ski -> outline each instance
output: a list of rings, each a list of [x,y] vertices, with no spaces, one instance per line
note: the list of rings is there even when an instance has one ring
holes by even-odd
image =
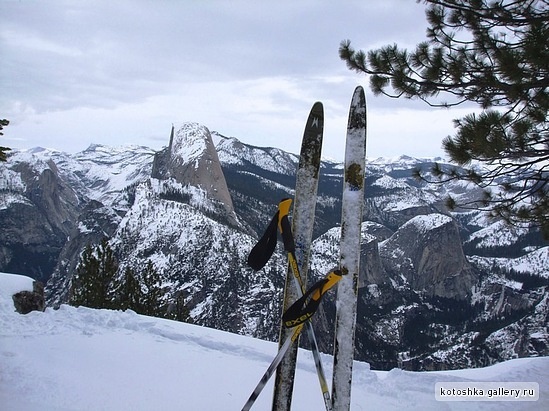
[[[308,117],[304,132],[300,153],[300,158],[296,174],[296,181],[292,221],[292,230],[295,240],[295,255],[301,278],[302,283],[306,284],[315,213],[320,164],[324,122],[323,104],[317,101],[313,106]],[[296,344],[292,344],[277,369],[274,389],[272,411],[289,411],[291,407],[298,347],[298,339]],[[284,291],[283,312],[302,295],[302,291],[293,280],[294,275],[290,264],[287,271]],[[279,344],[283,344],[287,339],[291,331],[281,324],[279,339]]]
[[[352,375],[354,352],[354,337],[356,318],[358,286],[358,278],[360,259],[361,226],[364,200],[364,182],[366,147],[366,102],[363,88],[359,86],[355,89],[350,106],[346,140],[342,205],[341,235],[340,242],[340,270],[344,275],[338,286],[336,301],[336,308],[332,396],[332,409],[338,411],[345,411],[350,409]]]
[[[325,278],[317,282],[308,290],[304,293],[302,298],[293,303],[283,315],[283,324],[290,331],[289,335],[279,349],[279,350],[242,409],[242,411],[246,411],[250,410],[263,389],[290,348],[298,338],[304,325],[309,323],[309,321],[316,311],[324,294],[338,283],[341,279],[342,275],[340,270],[333,270],[328,273]]]

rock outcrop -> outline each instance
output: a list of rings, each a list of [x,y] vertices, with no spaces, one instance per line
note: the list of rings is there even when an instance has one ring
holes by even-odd
[[[466,299],[471,295],[472,289],[478,279],[478,275],[468,262],[463,252],[457,225],[453,219],[441,214],[415,216],[400,228],[387,240],[380,246],[380,253],[384,267],[391,278],[398,283],[405,279],[409,283],[412,290],[423,292],[432,297],[454,298],[460,300]]]
[[[363,231],[361,241],[361,257],[359,279],[359,287],[363,287],[372,284],[378,284],[388,282],[388,279],[382,264],[379,252],[378,242],[377,238]],[[363,223],[363,230],[365,225]]]
[[[12,296],[15,308],[18,313],[23,314],[27,314],[32,311],[45,311],[45,304],[44,287],[42,283],[37,281],[33,281],[33,291],[21,291],[17,293]]]
[[[10,178],[0,182],[0,186],[3,196],[3,205],[0,209],[0,231],[2,237],[0,241],[0,268],[7,272],[21,272],[46,283],[57,262],[61,250],[71,230],[78,215],[79,200],[71,187],[60,176],[54,161],[43,162],[31,157],[29,162],[18,162],[12,165]]]
[[[172,178],[180,184],[198,187],[205,191],[209,198],[216,200],[223,205],[227,214],[231,216],[235,216],[233,204],[214,144],[210,132],[206,127],[196,123],[185,123],[178,129],[172,128],[169,146],[155,155],[152,172],[152,177],[162,180]]]

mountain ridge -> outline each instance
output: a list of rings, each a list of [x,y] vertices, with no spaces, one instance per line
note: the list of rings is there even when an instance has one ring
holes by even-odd
[[[189,160],[196,172],[197,159],[203,155],[220,167],[217,172],[227,185],[213,190],[195,175],[174,177],[168,167],[154,178],[154,171],[168,166],[174,139],[160,152],[136,145],[128,151],[95,144],[75,155],[49,150],[13,152],[6,164],[0,165],[0,224],[5,234],[0,243],[0,270],[22,272],[45,281],[50,305],[66,301],[68,289],[82,249],[107,237],[120,259],[120,269],[144,266],[150,260],[162,276],[165,304],[182,295],[194,321],[203,325],[271,340],[276,338],[286,260],[280,247],[266,269],[256,273],[246,267],[246,254],[269,221],[280,199],[293,196],[294,175],[298,156],[278,149],[251,146],[194,124],[187,127],[213,144],[180,159],[179,166]],[[450,192],[465,193],[463,185],[429,186],[412,178],[413,167],[428,168],[435,159],[420,160],[401,155],[394,163],[377,159],[367,162],[359,314],[357,356],[380,368],[399,366],[418,369],[464,366],[469,355],[479,366],[502,359],[492,349],[507,338],[493,336],[507,327],[506,336],[522,332],[528,336],[517,349],[505,347],[506,356],[549,352],[545,316],[546,271],[537,268],[549,258],[534,233],[517,231],[488,221],[478,213],[451,213],[444,208],[443,197]],[[322,161],[310,278],[318,277],[337,264],[342,164]],[[327,298],[315,325],[327,331],[319,343],[325,351],[330,352],[330,325],[333,320],[333,299]],[[524,273],[535,275],[534,281],[506,271],[513,262],[497,258],[512,245]],[[63,214],[44,206],[40,199],[52,197],[52,186],[57,186],[58,200],[68,208]],[[424,230],[428,235],[416,245],[417,234],[410,226],[413,220],[433,225]],[[448,317],[450,301],[461,310],[462,326]],[[496,232],[510,240],[506,243],[482,242]],[[451,219],[443,234],[436,234],[437,222]],[[217,194],[230,197],[235,218]],[[31,247],[22,232],[36,233],[36,244]],[[454,351],[463,346],[450,360],[434,353]],[[480,324],[490,324],[494,332],[484,335]],[[521,314],[532,320],[520,322],[513,317]],[[443,285],[428,290],[438,277]],[[462,271],[447,273],[453,266],[464,267]],[[197,174],[207,179],[207,167]],[[181,138],[175,144],[185,145],[189,139]],[[187,152],[189,147],[181,147],[176,153]],[[391,251],[386,247],[395,235]],[[210,149],[216,141],[215,157]],[[35,186],[41,177],[45,184]],[[444,257],[444,250],[454,250]]]

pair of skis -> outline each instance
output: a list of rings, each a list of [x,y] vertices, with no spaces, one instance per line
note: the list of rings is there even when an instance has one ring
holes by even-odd
[[[319,174],[324,116],[321,103],[315,103],[308,118],[303,139],[296,179],[296,186],[292,229],[289,228],[288,215],[290,202],[283,203],[270,225],[270,236],[261,239],[262,245],[259,249],[267,250],[263,256],[257,250],[251,254],[251,265],[269,258],[276,245],[276,225],[274,239],[272,225],[277,224],[282,234],[289,261],[283,306],[286,320],[294,321],[302,315],[304,322],[297,322],[293,328],[289,328],[293,323],[283,320],[280,333],[279,351],[243,410],[249,409],[278,366],[273,402],[273,411],[290,411],[298,344],[292,344],[299,339],[302,328],[306,327],[311,344],[326,410],[341,411],[350,409],[350,399],[354,350],[354,339],[360,255],[360,238],[364,192],[364,175],[366,151],[366,102],[362,87],[356,87],[350,106],[346,141],[340,252],[340,269],[327,275],[339,276],[336,306],[336,327],[334,351],[334,366],[331,398],[324,374],[313,329],[309,320],[316,310],[312,304],[319,302],[322,294],[316,299],[311,297],[316,291],[305,291],[306,278],[313,227]],[[295,234],[295,241],[289,241],[285,233]],[[291,313],[292,306],[296,312]]]

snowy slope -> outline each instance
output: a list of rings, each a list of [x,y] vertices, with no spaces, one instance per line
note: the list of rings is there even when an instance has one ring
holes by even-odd
[[[133,145],[129,146],[112,147],[93,144],[85,150],[74,155],[73,160],[65,165],[58,160],[55,160],[61,170],[70,171],[75,174],[87,189],[87,197],[100,201],[106,205],[110,205],[120,194],[125,187],[141,181],[150,176],[152,159],[155,151],[146,147]]]
[[[62,306],[57,312],[48,308],[45,313],[33,312],[25,316],[14,313],[10,295],[21,289],[32,289],[31,278],[0,273],[0,403],[5,410],[206,410],[237,410],[241,408],[276,352],[276,344],[201,327],[138,315],[130,311],[123,312]],[[413,373],[396,369],[386,372],[371,371],[366,363],[357,362],[354,367],[352,410],[502,410],[549,410],[549,357],[513,360],[483,369]],[[440,381],[473,382],[484,381],[524,381],[540,383],[540,399],[535,402],[441,402],[435,401],[435,383]],[[308,351],[300,351],[293,405],[294,410],[321,410],[323,406],[312,358]],[[255,403],[254,410],[271,410],[272,381]],[[323,356],[327,370],[331,369],[331,357]]]
[[[295,165],[300,158],[294,154],[291,154],[279,149],[270,147],[257,147],[244,144],[235,138],[228,138],[214,132],[212,136],[217,149],[220,161],[225,165],[240,166],[247,164],[252,164],[262,169],[277,173],[284,173],[295,168]]]
[[[259,331],[265,324],[273,321],[273,312],[279,312],[276,290],[280,285],[270,277],[247,268],[244,262],[255,241],[251,236],[217,221],[218,217],[215,213],[215,204],[200,187],[182,186],[172,180],[162,180],[150,179],[136,187],[134,203],[122,220],[111,242],[115,249],[120,250],[125,259],[120,259],[121,273],[128,267],[145,267],[148,261],[152,262],[160,275],[165,293],[162,300],[167,303],[175,300],[177,294],[183,292],[188,297],[186,305],[196,323],[238,333],[273,338],[271,329],[268,334]],[[274,260],[267,265],[273,278],[282,277],[284,266]],[[183,202],[164,199],[162,195],[170,191],[189,198]],[[219,255],[223,256],[223,264],[219,260]]]
[[[0,188],[16,189],[18,191],[24,191],[24,186],[18,173],[14,171],[18,164],[27,163],[37,175],[48,168],[54,168],[60,175],[80,196],[100,201],[107,205],[111,205],[125,187],[140,181],[150,176],[152,159],[155,153],[152,149],[141,146],[132,145],[113,147],[96,144],[92,144],[86,150],[72,155],[60,151],[38,147],[26,150],[14,151],[6,168],[0,169]]]
[[[514,270],[521,273],[528,273],[532,275],[545,278],[549,278],[549,247],[544,247],[533,251],[523,256],[515,258],[497,258],[485,257],[471,256],[470,260],[475,262],[478,266],[488,270],[490,267],[497,266],[502,267],[507,270]]]

